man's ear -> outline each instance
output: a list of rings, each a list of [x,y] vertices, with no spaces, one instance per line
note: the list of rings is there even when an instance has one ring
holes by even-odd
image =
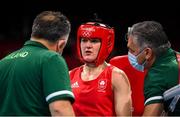
[[[153,54],[153,52],[151,48],[147,48],[145,52],[147,53],[145,53],[146,55],[146,59],[148,60],[152,58]]]
[[[58,46],[59,50],[63,50],[66,44],[66,41],[63,39],[58,41]]]
[[[60,54],[64,53],[63,52],[63,50],[66,44],[66,42],[63,38],[63,40],[58,40],[57,44],[56,45],[56,52],[58,52]]]

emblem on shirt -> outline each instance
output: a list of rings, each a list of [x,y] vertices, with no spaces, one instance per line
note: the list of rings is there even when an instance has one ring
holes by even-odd
[[[103,92],[105,91],[107,84],[107,80],[105,79],[100,79],[98,82],[98,91]]]
[[[71,88],[78,88],[79,86],[78,81],[74,82],[71,86]]]

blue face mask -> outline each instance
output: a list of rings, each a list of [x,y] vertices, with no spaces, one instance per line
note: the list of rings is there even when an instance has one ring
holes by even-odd
[[[145,60],[142,65],[139,64],[137,60],[137,58],[140,54],[141,52],[137,55],[136,56],[132,54],[129,52],[128,53],[128,59],[131,65],[136,69],[143,72],[144,70],[144,66],[146,62]]]

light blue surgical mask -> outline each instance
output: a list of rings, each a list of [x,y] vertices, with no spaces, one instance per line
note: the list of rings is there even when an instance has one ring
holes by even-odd
[[[144,65],[146,64],[146,60],[142,63],[144,64],[139,64],[137,60],[137,58],[140,54],[142,51],[137,55],[136,56],[129,52],[128,53],[128,59],[131,65],[136,69],[142,72],[144,72]]]

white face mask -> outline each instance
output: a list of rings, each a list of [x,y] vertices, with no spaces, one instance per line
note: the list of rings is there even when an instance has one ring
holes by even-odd
[[[144,66],[146,63],[146,59],[143,63],[143,64],[140,65],[137,60],[137,58],[140,54],[140,53],[144,51],[141,51],[137,56],[136,54],[136,56],[132,54],[129,52],[128,53],[128,59],[131,65],[136,69],[140,71],[144,72]]]

